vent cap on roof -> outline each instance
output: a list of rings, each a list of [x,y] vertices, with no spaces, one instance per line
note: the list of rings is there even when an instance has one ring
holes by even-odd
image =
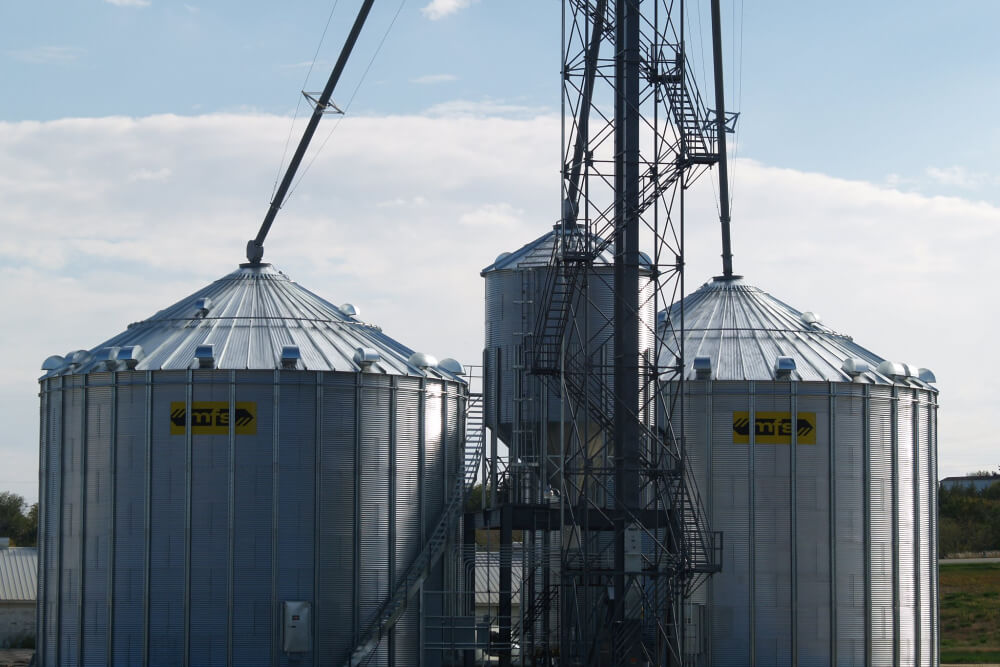
[[[804,311],[800,316],[800,320],[805,324],[809,326],[820,324],[822,320],[819,314],[815,313],[811,311]]]
[[[462,364],[453,358],[445,358],[438,364],[438,368],[454,375],[465,375],[465,370]]]
[[[372,365],[381,361],[381,356],[379,352],[373,348],[369,347],[357,347],[353,357],[354,362],[359,366],[362,371],[367,371]]]
[[[775,379],[790,379],[792,372],[796,370],[796,364],[795,359],[789,356],[778,356],[775,361],[774,366]]]
[[[281,362],[282,368],[289,369],[295,369],[301,359],[301,353],[299,347],[296,345],[284,345],[281,354]]]
[[[343,303],[339,308],[341,312],[350,317],[357,317],[360,313],[359,309],[354,305],[350,303]]]
[[[930,369],[924,368],[918,368],[918,375],[919,379],[928,384],[935,383],[937,382],[934,373]]]
[[[712,365],[712,359],[708,356],[695,356],[693,363],[693,368],[695,372],[696,379],[711,379]]]
[[[196,317],[204,318],[208,313],[212,307],[212,298],[204,297],[195,300]]]
[[[855,378],[865,373],[869,372],[871,368],[867,361],[854,357],[849,357],[843,360],[842,369],[845,373],[853,378]]]
[[[53,355],[46,358],[41,366],[41,370],[50,371],[58,370],[66,365],[66,360],[61,356],[57,355]]]
[[[129,370],[135,370],[138,364],[145,356],[141,345],[129,345],[120,348],[117,357],[118,361],[124,362],[126,366]]]
[[[194,356],[197,363],[197,368],[205,369],[209,369],[213,368],[215,364],[214,345],[212,344],[197,345]]]
[[[409,358],[408,360],[410,364],[418,368],[423,369],[438,366],[438,362],[435,357],[426,353],[418,352],[414,352]]]
[[[94,355],[94,359],[99,365],[93,370],[106,370],[113,371],[118,369],[118,362],[117,358],[119,347],[103,347]]]

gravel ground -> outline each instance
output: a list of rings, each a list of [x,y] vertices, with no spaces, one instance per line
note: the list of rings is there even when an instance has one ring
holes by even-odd
[[[0,649],[0,667],[26,667],[34,654],[34,649]]]

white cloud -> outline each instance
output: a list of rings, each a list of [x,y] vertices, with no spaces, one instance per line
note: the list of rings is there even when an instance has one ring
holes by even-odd
[[[158,169],[140,168],[128,175],[128,182],[147,181],[163,181],[169,178],[172,172],[169,168],[165,167]]]
[[[116,6],[129,7],[147,7],[151,5],[151,0],[105,0],[105,2]]]
[[[432,74],[430,75],[424,75],[410,79],[410,83],[421,84],[436,84],[456,81],[458,77],[452,74]]]
[[[515,104],[500,100],[485,99],[480,101],[462,100],[454,100],[433,105],[426,110],[426,114],[432,116],[455,117],[468,117],[481,118],[498,116],[520,118],[530,118],[550,113],[549,109],[542,107],[533,107]]]
[[[462,214],[458,220],[460,224],[471,226],[498,228],[514,226],[523,220],[525,212],[512,206],[508,203],[500,203],[498,204],[485,204],[472,211]]]
[[[102,118],[0,124],[0,201],[4,202],[0,257],[0,311],[9,315],[0,334],[0,346],[17,350],[0,376],[0,403],[8,437],[0,446],[0,457],[19,478],[34,479],[37,465],[37,370],[44,357],[94,345],[235,268],[264,215],[288,127],[286,117],[249,114],[219,114],[190,117]],[[346,118],[275,222],[264,255],[302,284],[334,302],[357,303],[366,318],[410,346],[443,357],[476,360],[481,353],[483,284],[477,273],[503,251],[511,251],[549,230],[559,213],[559,118],[549,113],[499,118],[485,113]],[[1000,327],[1000,311],[994,308],[992,261],[1000,252],[1000,208],[955,197],[933,197],[740,160],[732,226],[736,271],[797,308],[822,312],[827,323],[883,356],[931,368],[941,380],[941,475],[958,474],[992,464],[994,398],[1000,394],[1000,380],[982,370],[1000,366],[1000,351],[991,334]],[[710,185],[703,179],[688,194],[687,289],[718,273],[718,221]]]
[[[41,46],[20,50],[8,51],[9,55],[18,61],[31,64],[64,64],[76,61],[86,52],[81,48],[65,46]]]
[[[421,12],[431,20],[438,20],[455,13],[472,5],[479,0],[432,0],[429,4],[422,8]]]
[[[928,167],[925,171],[926,175],[935,182],[942,185],[971,190],[976,189],[991,182],[997,182],[997,179],[991,179],[987,174],[971,171],[961,166],[951,166],[943,168]]]

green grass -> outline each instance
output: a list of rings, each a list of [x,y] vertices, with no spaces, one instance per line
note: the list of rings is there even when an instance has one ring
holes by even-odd
[[[960,564],[942,564],[939,570],[941,653],[941,663],[1000,663],[1000,563]]]

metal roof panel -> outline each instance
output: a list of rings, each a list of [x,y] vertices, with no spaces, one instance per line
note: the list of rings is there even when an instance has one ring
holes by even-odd
[[[359,372],[353,353],[360,347],[374,348],[381,356],[381,361],[368,368],[368,372],[424,376],[454,380],[462,379],[437,367],[419,368],[408,362],[414,351],[386,335],[379,327],[361,320],[297,284],[271,264],[245,265],[147,319],[128,326],[126,330],[89,350],[90,357],[75,366],[63,365],[45,375],[76,374],[105,369],[94,357],[102,348],[140,345],[145,353],[135,370],[181,370],[193,367],[195,351],[198,345],[213,344],[214,369],[281,369],[281,351],[285,345],[298,345],[301,355],[300,370]]]

